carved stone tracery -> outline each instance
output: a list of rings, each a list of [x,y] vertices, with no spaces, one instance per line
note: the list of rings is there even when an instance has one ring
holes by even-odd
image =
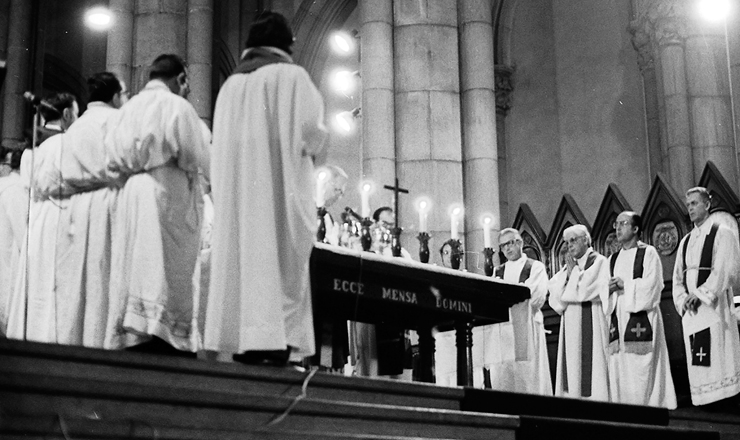
[[[503,65],[496,65],[494,70],[495,82],[495,87],[496,109],[497,113],[505,116],[512,106],[512,96],[514,88],[513,79],[514,68]]]

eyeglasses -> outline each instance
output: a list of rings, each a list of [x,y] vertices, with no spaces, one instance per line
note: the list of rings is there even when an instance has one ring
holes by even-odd
[[[565,244],[574,244],[580,240],[581,239],[585,238],[585,236],[576,236],[578,237],[573,237],[569,239],[565,239],[563,240]]]
[[[500,249],[503,250],[508,247],[516,244],[521,240],[517,239],[514,239],[509,241],[508,241],[499,245]]]
[[[618,229],[621,225],[621,227],[631,226],[631,221],[629,220],[624,220],[622,221],[616,221],[613,223],[613,227],[614,229]]]

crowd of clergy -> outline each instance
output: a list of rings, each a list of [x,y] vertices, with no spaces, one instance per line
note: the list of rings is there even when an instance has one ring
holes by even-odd
[[[36,147],[8,154],[13,172],[0,179],[0,335],[14,339],[116,350],[123,349],[194,357],[196,353],[227,353],[240,362],[281,365],[301,360],[316,353],[309,276],[309,256],[316,238],[315,159],[323,150],[326,136],[322,98],[305,70],[292,62],[293,35],[283,16],[266,12],[252,27],[241,61],[221,89],[215,106],[212,134],[188,101],[189,81],[187,66],[177,55],[163,54],[152,62],[149,83],[129,100],[126,85],[110,72],[97,73],[90,78],[87,109],[81,117],[74,97],[63,92],[38,104],[43,118]],[[509,322],[474,328],[474,385],[501,390],[675,408],[677,404],[660,306],[664,286],[662,262],[655,248],[640,241],[643,221],[633,212],[622,212],[613,224],[621,248],[608,258],[593,250],[588,228],[574,224],[562,233],[568,252],[560,270],[549,279],[544,264],[525,255],[521,233],[511,228],[500,231],[500,248],[507,261],[495,269],[494,277],[529,287],[531,298],[511,308]],[[728,399],[740,393],[740,341],[733,295],[740,287],[740,248],[733,232],[709,219],[710,196],[704,188],[691,188],[686,194],[686,205],[695,228],[680,242],[673,275],[673,299],[682,319],[692,401],[697,406]],[[551,379],[541,307],[547,302],[561,316],[555,382]],[[451,383],[454,355],[437,360],[437,383]],[[328,217],[327,243],[352,246]],[[381,208],[375,213],[377,224],[393,227],[392,209]],[[327,200],[341,195],[343,184],[332,185]],[[328,167],[339,181],[348,178],[341,169]],[[444,336],[439,336],[437,352],[444,353]]]

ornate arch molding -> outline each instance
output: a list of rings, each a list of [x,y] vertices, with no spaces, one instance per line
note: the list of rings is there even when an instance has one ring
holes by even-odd
[[[291,24],[296,40],[294,47],[295,61],[306,69],[315,82],[319,79],[326,59],[325,46],[328,35],[330,31],[339,27],[344,23],[357,6],[357,0],[303,0],[300,5]]]
[[[520,0],[496,0],[493,7],[494,41],[494,59],[496,64],[511,65],[511,36],[516,9]]]

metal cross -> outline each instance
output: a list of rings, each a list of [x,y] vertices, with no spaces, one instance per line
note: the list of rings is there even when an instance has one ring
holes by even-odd
[[[395,178],[395,185],[393,186],[385,185],[384,188],[390,190],[394,191],[394,210],[396,222],[395,220],[395,227],[400,227],[400,214],[398,206],[399,202],[399,196],[398,198],[399,193],[403,193],[407,194],[410,192],[406,189],[400,188],[398,178]]]
[[[700,349],[696,354],[697,357],[699,357],[699,362],[703,362],[703,357],[708,355],[707,354],[703,352],[703,347],[700,347]]]

